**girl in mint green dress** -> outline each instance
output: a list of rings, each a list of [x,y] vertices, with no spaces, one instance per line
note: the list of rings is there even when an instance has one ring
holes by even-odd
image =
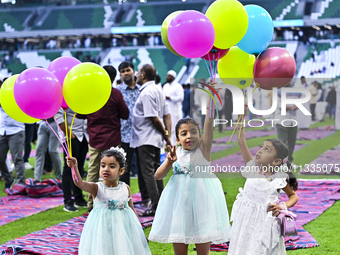
[[[94,198],[94,206],[85,223],[80,240],[78,254],[83,255],[147,255],[151,254],[147,241],[135,211],[131,197],[131,192],[129,186],[122,182],[118,182],[119,176],[123,174],[125,170],[125,153],[123,149],[119,148],[113,148],[102,153],[100,165],[100,176],[103,180],[103,182],[92,183],[83,181],[80,176],[77,165],[77,160],[74,158],[67,158],[67,163],[69,167],[74,167],[78,181],[74,179],[74,183],[83,190],[91,193]]]
[[[157,170],[155,175],[158,180],[163,179],[173,166],[173,174],[162,193],[156,212],[155,217],[149,237],[150,240],[163,243],[173,243],[174,251],[175,255],[180,254],[187,254],[188,244],[196,244],[198,254],[209,254],[210,246],[211,243],[221,243],[229,241],[230,237],[230,228],[229,219],[226,201],[220,180],[213,173],[209,172],[210,162],[211,161],[210,154],[213,137],[213,118],[206,118],[203,136],[200,135],[198,123],[194,120],[190,118],[184,118],[179,121],[176,126],[176,141],[182,145],[178,148],[168,146],[169,152],[166,159],[163,163]]]

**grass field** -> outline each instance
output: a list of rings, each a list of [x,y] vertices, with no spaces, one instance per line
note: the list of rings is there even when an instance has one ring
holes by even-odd
[[[319,255],[326,254],[340,254],[340,248],[338,238],[340,231],[340,201],[336,201],[333,206],[315,220],[304,226],[307,231],[311,233],[321,246],[313,248],[303,249],[292,251],[287,251],[288,254]],[[86,213],[86,209],[82,209],[78,212],[72,213],[67,213],[63,211],[63,205],[43,212],[0,226],[0,245],[17,237],[20,237],[32,232],[44,229],[48,227],[65,221],[79,215]],[[309,163],[326,151],[340,144],[340,131],[336,131],[335,133],[321,140],[311,141],[302,141],[308,145],[301,149],[294,154],[294,163],[298,165]],[[232,205],[238,192],[238,188],[244,185],[245,179],[241,178],[224,178],[223,175],[219,176],[223,186],[224,191],[227,191],[226,199],[230,215]],[[156,255],[168,255],[173,254],[172,245],[155,243],[150,241],[149,245],[152,253]],[[212,154],[212,161],[240,151],[237,145],[229,149]],[[248,142],[249,147],[259,146],[267,138],[272,138],[276,136],[265,137],[249,139]],[[311,179],[325,179],[338,178],[333,176],[298,176],[298,178]],[[138,188],[137,179],[132,179],[130,184],[132,193],[138,193]],[[215,130],[214,139],[232,134],[230,130],[220,133]],[[329,125],[334,125],[334,121],[327,120],[323,122],[315,124],[311,127]],[[4,186],[4,181],[0,181],[0,196],[7,195],[3,192]],[[26,178],[33,177],[33,170],[26,170]],[[193,249],[194,245],[189,245],[189,254],[197,254]],[[147,237],[152,228],[148,228],[144,230]],[[54,178],[54,175],[44,175],[43,178]],[[225,252],[211,252],[211,254],[228,254]],[[170,174],[165,178],[165,184],[170,179]],[[34,158],[30,158],[30,163],[34,166]]]

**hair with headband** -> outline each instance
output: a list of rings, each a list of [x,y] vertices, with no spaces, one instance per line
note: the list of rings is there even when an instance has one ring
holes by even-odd
[[[281,166],[284,168],[288,169],[288,173],[289,178],[288,182],[292,189],[296,191],[298,188],[298,183],[296,177],[292,172],[292,164],[288,161],[289,150],[286,144],[281,141],[282,140],[276,139],[269,139],[265,140],[271,142],[275,149],[277,154],[276,153],[276,157],[282,160],[281,164],[277,166]]]
[[[116,147],[111,147],[110,149],[103,152],[102,153],[100,159],[104,158],[105,157],[115,157],[116,161],[119,163],[120,167],[121,168],[126,167],[126,154],[123,148],[119,148],[118,146]]]

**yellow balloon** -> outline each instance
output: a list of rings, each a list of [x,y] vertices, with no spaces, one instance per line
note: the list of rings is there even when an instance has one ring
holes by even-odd
[[[253,54],[249,54],[240,50],[237,46],[233,46],[229,51],[226,56],[219,60],[217,68],[218,68],[218,73],[220,77],[225,84],[229,84],[234,85],[241,89],[243,89],[251,85],[252,83],[254,72],[255,57]]]
[[[217,0],[211,4],[207,10],[205,15],[209,18],[213,25],[215,30],[215,39],[214,46],[221,49],[227,49],[235,45],[242,40],[247,31],[248,25],[248,15],[246,10],[240,2],[236,0]]]
[[[161,30],[161,34],[162,40],[165,46],[173,53],[178,56],[183,57],[177,53],[172,47],[169,41],[168,36],[168,28],[173,18],[179,14],[183,12],[184,11],[176,11],[168,15],[165,19],[162,24]]]
[[[10,77],[4,82],[0,90],[1,92],[0,97],[1,105],[5,112],[13,119],[23,123],[34,123],[40,120],[38,119],[33,118],[26,114],[20,109],[15,100],[14,93],[14,85],[16,80],[19,75],[18,74]]]
[[[107,102],[110,96],[112,88],[110,78],[108,74],[105,69],[98,65],[93,63],[82,63],[73,67],[67,74],[64,80],[63,87],[63,92],[64,98],[67,104],[74,112],[82,114],[90,114],[97,111],[103,107]]]

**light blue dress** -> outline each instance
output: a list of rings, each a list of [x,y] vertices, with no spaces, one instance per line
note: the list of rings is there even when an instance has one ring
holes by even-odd
[[[86,221],[81,235],[78,254],[83,255],[146,255],[151,254],[146,238],[139,221],[136,215],[128,205],[129,199],[127,185],[123,182],[119,182],[119,186],[112,188],[106,187],[102,182],[98,182],[98,192],[96,197],[94,200],[94,206]]]
[[[150,240],[163,243],[179,243],[192,244],[212,242],[215,243],[221,243],[229,241],[230,237],[230,228],[228,212],[225,198],[221,183],[217,177],[212,173],[203,172],[209,168],[210,164],[204,157],[199,147],[191,151],[186,151],[179,147],[176,151],[178,160],[173,164],[173,174],[161,195],[154,221],[149,237]]]

